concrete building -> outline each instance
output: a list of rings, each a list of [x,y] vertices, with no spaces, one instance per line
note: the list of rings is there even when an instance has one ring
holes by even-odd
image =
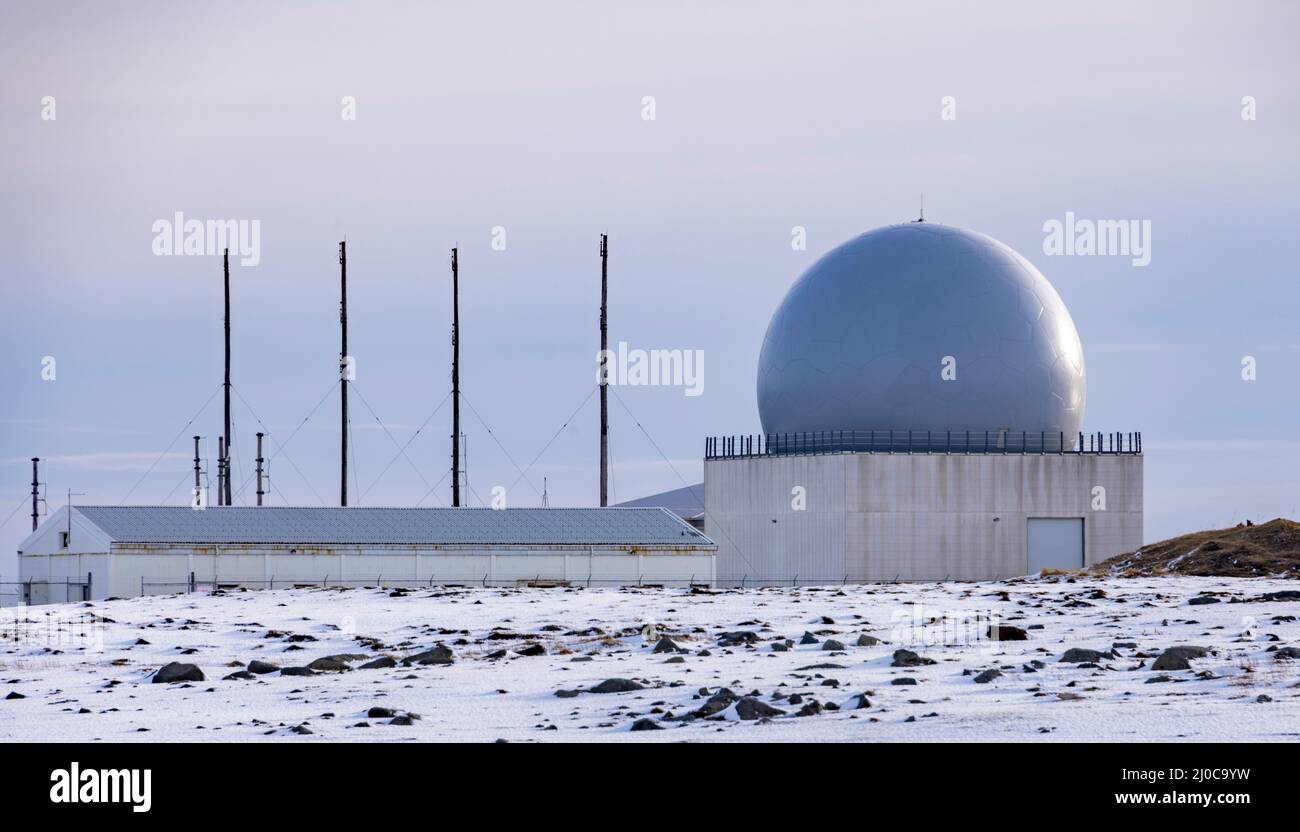
[[[704,531],[718,543],[718,579],[721,585],[1004,578],[1054,568],[1078,568],[1141,546],[1143,530],[1143,463],[1140,434],[1081,434],[1087,383],[1082,345],[1067,308],[1047,279],[1023,256],[983,234],[919,221],[871,231],[828,252],[796,281],[771,319],[759,356],[757,395],[762,435],[712,438],[706,442]]]
[[[767,451],[767,444],[758,436],[745,443],[764,452],[748,454],[722,448],[743,443],[712,442],[705,463],[706,532],[718,542],[719,585],[810,584],[877,581],[986,580],[1036,573],[1044,568],[1080,568],[1141,546],[1143,526],[1143,461],[1136,438],[1123,437],[1122,450],[1047,452],[1012,448],[954,452],[923,450],[894,452],[850,449]]]
[[[186,591],[206,587],[269,587],[307,584],[419,586],[457,584],[504,585],[560,583],[578,585],[714,585],[716,544],[667,510],[655,508],[304,508],[78,506],[60,509],[21,544],[19,566],[27,604]]]

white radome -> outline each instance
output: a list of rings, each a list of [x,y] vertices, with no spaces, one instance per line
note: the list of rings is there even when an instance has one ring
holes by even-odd
[[[1086,388],[1084,357],[1076,328],[1060,296],[1042,274],[1015,250],[983,234],[938,224],[917,222],[875,229],[843,244],[822,257],[795,282],[771,320],[761,351],[757,384],[758,404],[764,432],[770,435],[821,431],[884,430],[923,432],[998,431],[1063,433],[1070,444],[1082,425]]]

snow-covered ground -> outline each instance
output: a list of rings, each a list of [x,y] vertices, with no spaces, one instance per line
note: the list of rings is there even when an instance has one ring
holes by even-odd
[[[1267,593],[1300,589],[1294,580],[1166,578],[1069,581],[1057,578],[994,582],[721,591],[713,595],[661,589],[424,589],[394,596],[384,589],[305,589],[168,596],[0,611],[0,741],[438,741],[631,741],[1296,740],[1300,735],[1300,659],[1282,659],[1300,645],[1300,602],[1292,597],[1259,600]],[[296,677],[275,672],[225,680],[254,659],[290,668],[340,653],[351,670]],[[1165,648],[1189,645],[1210,651],[1181,671],[1151,668]],[[198,666],[204,681],[151,684],[153,673],[171,661]],[[401,661],[441,644],[453,651],[453,664],[405,665]],[[1028,639],[992,642],[984,638],[990,623],[1022,628]],[[1058,661],[1070,647],[1110,653],[1089,664]],[[587,690],[611,679],[631,680],[643,688],[603,694]],[[893,667],[897,649],[908,649],[934,664]],[[398,661],[392,668],[360,669],[362,663],[387,654]],[[367,716],[376,707],[420,716],[409,720]],[[665,635],[685,652],[652,652]],[[738,704],[725,694],[706,706],[721,687],[748,699]],[[645,718],[664,730],[630,730]],[[739,632],[732,646],[719,646],[719,636]],[[986,670],[1001,670],[990,682],[975,681]],[[1219,603],[1188,603],[1211,592]],[[519,655],[533,644],[545,654]],[[89,629],[74,619],[95,616]]]

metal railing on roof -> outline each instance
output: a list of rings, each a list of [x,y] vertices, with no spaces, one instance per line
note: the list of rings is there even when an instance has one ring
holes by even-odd
[[[852,453],[933,454],[1120,454],[1137,455],[1142,453],[1141,432],[1083,433],[1068,435],[1063,432],[995,430],[991,431],[941,431],[851,430],[769,434],[753,434],[710,437],[706,439],[705,460],[736,459],[770,456]]]

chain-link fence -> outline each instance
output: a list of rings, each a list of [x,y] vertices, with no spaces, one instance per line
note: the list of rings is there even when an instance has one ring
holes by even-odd
[[[0,607],[25,606],[75,602],[90,600],[92,584],[89,574],[84,578],[35,578],[24,580],[0,580]]]

